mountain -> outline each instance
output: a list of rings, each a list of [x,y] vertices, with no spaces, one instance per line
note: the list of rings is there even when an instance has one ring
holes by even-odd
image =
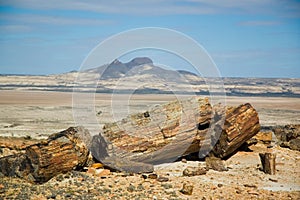
[[[94,92],[94,88],[97,87],[97,92],[106,93],[118,92],[119,93],[173,93],[180,94],[193,93],[207,95],[209,94],[209,88],[205,81],[209,82],[211,87],[217,89],[221,87],[220,83],[224,83],[227,95],[242,96],[281,96],[300,97],[300,79],[276,78],[203,78],[191,72],[183,70],[171,70],[156,66],[150,58],[146,57],[137,57],[126,63],[123,63],[116,59],[112,63],[106,64],[96,68],[86,70],[81,72],[73,71],[66,73],[43,76],[9,75],[0,75],[0,89],[36,90],[59,91],[67,91],[72,92],[74,88],[78,91],[87,92],[89,91]]]
[[[132,77],[136,76],[137,79],[143,76],[153,76],[153,78],[158,78],[162,81],[174,81],[182,83],[187,81],[184,80],[185,76],[194,76],[195,79],[200,78],[195,74],[182,70],[177,71],[171,70],[167,70],[163,68],[154,65],[152,60],[147,57],[137,57],[126,63],[123,63],[116,59],[111,64],[101,66],[97,68],[87,70],[84,72],[91,73],[97,73],[101,74],[100,80],[117,79],[124,77]]]

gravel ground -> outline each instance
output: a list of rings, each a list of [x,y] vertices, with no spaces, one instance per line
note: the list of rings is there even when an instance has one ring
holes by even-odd
[[[130,174],[119,172],[111,172],[107,175],[101,176],[85,171],[72,171],[65,174],[60,174],[44,184],[32,184],[18,178],[0,177],[0,199],[103,199],[248,199],[300,199],[300,182],[299,178],[300,172],[299,166],[300,162],[300,152],[287,149],[276,146],[270,149],[276,154],[277,170],[276,175],[266,175],[260,169],[260,164],[258,153],[267,150],[266,146],[258,144],[251,148],[253,152],[239,152],[224,162],[230,170],[223,172],[209,170],[206,174],[197,176],[187,177],[182,175],[183,170],[189,166],[205,166],[205,162],[201,161],[180,161],[173,163],[159,165],[155,166],[155,172],[156,176],[146,178],[141,174]],[[184,183],[187,189],[192,189],[190,196],[183,188]]]

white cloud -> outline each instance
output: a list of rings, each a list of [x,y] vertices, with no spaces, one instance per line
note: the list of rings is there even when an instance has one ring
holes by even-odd
[[[299,3],[291,1],[281,0],[225,0],[169,0],[112,0],[108,1],[104,0],[92,0],[88,1],[78,0],[63,0],[65,1],[57,0],[46,1],[34,0],[11,0],[6,2],[2,1],[0,4],[5,5],[11,5],[24,8],[39,9],[71,10],[90,11],[101,13],[126,14],[139,15],[158,15],[181,14],[198,14],[227,13],[243,13],[245,12],[255,14],[260,13],[278,15],[294,15],[299,17],[300,9]]]
[[[77,18],[73,18],[45,15],[22,14],[3,14],[1,15],[0,16],[0,20],[13,22],[14,23],[24,23],[28,24],[37,23],[42,24],[63,25],[105,25],[114,23],[114,21],[113,20],[99,19]],[[23,25],[10,25],[13,26],[20,27]]]

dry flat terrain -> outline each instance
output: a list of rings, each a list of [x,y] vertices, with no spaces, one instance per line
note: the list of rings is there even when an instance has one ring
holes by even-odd
[[[230,171],[222,172],[210,170],[204,175],[189,177],[182,176],[183,170],[188,166],[206,165],[203,161],[193,161],[169,163],[155,166],[155,173],[168,179],[162,182],[157,179],[144,179],[138,174],[128,174],[113,172],[101,178],[88,173],[75,171],[55,177],[45,184],[39,185],[34,185],[15,178],[0,177],[0,199],[9,199],[13,198],[22,199],[124,199],[300,199],[300,173],[299,169],[300,161],[300,152],[278,147],[274,143],[272,149],[262,144],[251,146],[252,152],[241,151],[224,162]],[[39,139],[46,138],[49,134],[60,131],[74,125],[72,106],[72,93],[32,91],[0,90],[0,136],[12,136],[19,137],[28,136]],[[231,96],[226,98],[227,105],[236,105],[249,102],[258,110],[261,125],[264,127],[289,124],[300,124],[300,98],[266,97],[235,97]],[[119,105],[112,110],[111,94],[95,94],[95,103],[96,117],[100,124],[108,122],[127,114],[149,109],[149,107],[175,99],[175,95],[135,95],[130,97],[129,102],[124,95],[115,96],[113,105]],[[266,175],[259,169],[260,163],[258,152],[272,151],[277,154],[276,160],[277,164],[276,175]],[[180,193],[184,183],[189,184],[194,188],[191,196]],[[129,103],[130,107],[122,106]]]
[[[75,125],[73,120],[72,103],[72,93],[64,92],[21,91],[11,90],[0,90],[0,135],[5,136],[30,136],[34,138],[44,138],[51,134]],[[159,94],[149,95],[134,95],[128,100],[126,95],[115,95],[112,99],[111,94],[95,94],[95,108],[99,124],[113,121],[124,117],[129,114],[148,110],[152,106],[176,99],[174,95]],[[292,124],[300,124],[300,98],[270,97],[235,97],[231,96],[226,98],[227,105],[237,105],[248,102],[252,104],[257,109],[260,118],[260,122],[263,127],[270,126]],[[114,106],[112,110],[112,100],[113,98]],[[181,99],[186,96],[180,96]]]

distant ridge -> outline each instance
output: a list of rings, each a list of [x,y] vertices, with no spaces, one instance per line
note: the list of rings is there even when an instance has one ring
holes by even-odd
[[[147,57],[137,57],[125,63],[123,63],[117,59],[110,63],[96,68],[86,70],[82,72],[74,71],[61,74],[43,75],[0,75],[0,90],[27,90],[56,91],[71,92],[75,89],[81,92],[94,92],[97,86],[96,92],[101,93],[130,93],[132,92],[142,94],[191,94],[210,95],[208,88],[204,79],[191,72],[183,70],[170,70],[155,66],[153,61]],[[269,96],[300,97],[300,79],[290,78],[241,78],[236,77],[232,78],[222,78],[226,91],[226,95],[235,96]],[[212,87],[219,88],[219,78],[207,78],[212,85]],[[93,77],[97,74],[101,75],[100,79],[96,83]],[[79,74],[83,77],[80,82],[76,82],[76,79]]]

